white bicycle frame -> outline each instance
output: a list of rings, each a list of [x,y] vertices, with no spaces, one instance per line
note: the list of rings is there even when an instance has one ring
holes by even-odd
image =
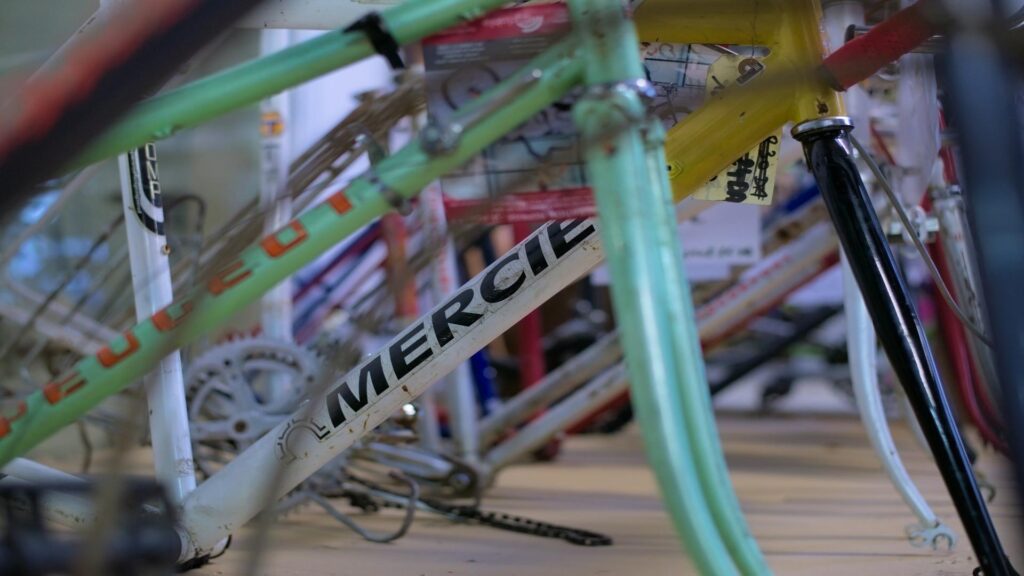
[[[488,342],[516,323],[521,317],[595,267],[604,258],[595,220],[547,223],[421,319],[348,374],[337,387],[310,400],[315,409],[308,414],[302,408],[191,493],[183,502],[183,560],[209,552],[218,542],[255,515],[266,502],[258,497],[275,487],[274,499],[284,494],[352,444]],[[786,292],[788,282],[804,283],[828,263],[837,246],[827,224],[821,224],[804,235],[798,245],[802,252],[799,258],[783,251],[750,280],[721,295],[728,306],[705,307],[701,316],[702,336],[724,336],[738,320],[749,317]],[[531,425],[518,441],[488,455],[488,463],[502,465],[526,445],[556,432],[586,413],[580,405],[604,402],[621,392],[627,381],[621,368],[613,368],[574,395],[578,399],[558,407]],[[396,374],[394,359],[423,362],[407,373]],[[495,303],[484,302],[482,292],[509,292],[514,285],[515,290]],[[3,470],[15,478],[24,470],[24,460],[18,459]],[[282,475],[276,483],[273,471],[283,465]],[[680,210],[683,215],[693,215],[693,208]],[[50,503],[59,508],[62,502]]]
[[[173,296],[169,256],[170,250],[164,227],[164,215],[155,144],[148,145],[119,156],[119,162],[125,229],[127,234],[131,273],[137,320],[142,321],[171,303]],[[180,503],[196,487],[195,464],[193,459],[180,351],[175,351],[160,361],[159,365],[145,380],[147,406],[155,408],[148,411],[156,477],[166,487],[173,502]]]
[[[519,430],[509,439],[490,448],[482,457],[483,471],[489,482],[500,469],[524,458],[560,432],[574,425],[627,390],[629,382],[622,361],[622,350],[617,332],[612,332],[513,399],[500,410],[480,421],[481,442],[485,447],[498,438],[501,433],[522,423],[556,400],[563,399]],[[828,223],[820,223],[772,255],[750,281],[743,282],[697,310],[699,336],[703,342],[709,342],[712,337],[735,333],[777,301],[806,283],[832,264],[838,246],[832,237]],[[719,310],[713,315],[701,313],[708,309]],[[754,301],[760,304],[756,307],[750,305]]]
[[[303,407],[184,498],[182,514],[182,560],[209,553],[217,543],[258,513],[265,503],[260,497],[274,489],[272,502],[312,474],[488,342],[505,331],[529,311],[596,266],[603,257],[595,219],[569,222],[551,222],[541,227],[506,256],[483,271],[451,297],[392,340],[387,347],[367,359],[327,392],[309,400],[316,408],[308,412]],[[2,471],[20,481],[28,466],[23,458],[15,460]],[[55,470],[40,474],[37,469],[33,479],[63,479],[65,474]],[[528,250],[536,266],[538,253],[546,267],[536,276],[530,270]],[[484,301],[484,293],[491,294],[496,289],[506,295],[492,303]],[[416,366],[406,372],[404,367],[415,360]],[[65,502],[52,501],[51,505],[59,509]],[[278,483],[274,481],[278,467],[282,467]],[[58,511],[54,516],[60,518],[71,513]]]
[[[896,447],[887,420],[879,388],[877,369],[878,346],[875,330],[855,278],[844,253],[841,259],[843,278],[848,357],[854,393],[859,413],[872,447],[896,490],[918,520],[918,524],[905,527],[910,543],[920,546],[929,545],[936,549],[939,538],[946,538],[950,549],[955,545],[956,537],[952,530],[941,521],[928,504],[907,471]],[[864,25],[864,9],[862,4],[854,2],[836,2],[827,6],[824,13],[826,26],[833,43],[838,46],[844,41],[845,31],[849,25]],[[852,114],[864,115],[864,95],[855,90],[849,95],[843,95]],[[936,107],[923,106],[932,110],[937,123],[938,113]],[[908,178],[907,182],[917,182],[916,178]],[[916,418],[910,416],[911,424],[916,423]]]
[[[255,516],[264,505],[286,493],[465,360],[536,307],[596,266],[604,258],[596,219],[546,223],[501,258],[359,365],[324,393],[314,395],[309,402],[184,498],[182,505],[182,561],[211,552],[218,542]],[[698,319],[709,340],[727,335],[733,314],[748,314],[785,289],[782,280],[767,281],[754,298],[747,283],[725,293],[725,304],[702,311]],[[809,259],[821,261],[836,250],[836,241],[826,224],[805,235]],[[617,365],[584,388],[605,400],[621,389],[626,373]],[[15,479],[32,480],[63,477],[62,473],[34,469],[19,458],[3,469]],[[785,258],[768,269],[772,279],[809,273],[806,267]],[[538,433],[559,427],[562,408],[557,407],[549,420],[538,420]],[[60,510],[69,503],[53,500],[51,506]],[[576,404],[567,404],[563,411],[577,411]]]

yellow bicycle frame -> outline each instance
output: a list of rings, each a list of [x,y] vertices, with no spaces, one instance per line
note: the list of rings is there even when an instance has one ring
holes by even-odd
[[[636,11],[635,21],[641,40],[685,44],[728,44],[766,47],[771,52],[763,61],[765,69],[758,77],[742,87],[722,91],[669,131],[666,146],[670,182],[677,200],[690,194],[781,126],[827,116],[843,115],[842,99],[815,74],[826,53],[819,0],[646,0]]]

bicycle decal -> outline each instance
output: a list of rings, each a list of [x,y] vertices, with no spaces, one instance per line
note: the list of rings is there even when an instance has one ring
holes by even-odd
[[[290,418],[274,436],[275,455],[287,464],[297,459],[296,442],[303,442],[296,435],[305,431],[316,443],[323,443],[344,431],[353,433],[356,419],[374,417],[369,411],[384,401],[386,395],[398,389],[410,396],[430,378],[419,373],[423,370],[435,370],[436,363],[449,362],[452,356],[478,347],[481,331],[486,333],[490,325],[508,320],[505,306],[520,307],[526,292],[547,289],[566,280],[559,276],[565,267],[550,275],[558,263],[581,271],[595,265],[591,260],[600,252],[596,224],[593,220],[552,221],[539,228],[519,246],[515,252],[494,263],[472,281],[394,339],[374,355],[352,370],[324,396],[322,407],[309,416]]]
[[[756,147],[737,159],[727,168],[695,193],[696,197],[707,200],[763,205],[771,205],[777,168],[777,156],[782,134],[780,129],[766,138]],[[733,84],[744,85],[763,73],[766,67],[757,57],[727,54],[718,59],[708,68],[707,83],[708,96],[712,97],[725,88]]]
[[[430,357],[460,339],[461,331],[456,326],[467,330],[498,309],[502,303],[524,288],[527,282],[538,277],[551,265],[563,258],[596,232],[596,228],[589,221],[580,219],[566,222],[552,222],[539,229],[525,244],[523,249],[499,261],[490,267],[479,283],[462,290],[434,309],[428,322],[417,323],[397,337],[385,350],[390,370],[386,370],[383,351],[366,361],[327,395],[326,408],[332,428],[337,429],[359,414],[373,398],[401,385],[403,380]]]
[[[164,236],[164,216],[155,145],[148,142],[145,146],[133,150],[127,154],[128,158],[133,210],[142,225],[147,229],[160,236]]]

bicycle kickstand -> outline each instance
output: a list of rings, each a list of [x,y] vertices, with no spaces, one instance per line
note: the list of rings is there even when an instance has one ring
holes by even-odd
[[[911,403],[980,564],[980,571],[986,576],[1016,575],[1004,553],[978,486],[950,409],[910,294],[887,244],[869,196],[852,157],[848,134],[853,126],[847,117],[827,117],[801,123],[794,127],[793,136],[803,144],[806,160],[817,182],[842,246],[863,295],[880,340],[893,368]]]

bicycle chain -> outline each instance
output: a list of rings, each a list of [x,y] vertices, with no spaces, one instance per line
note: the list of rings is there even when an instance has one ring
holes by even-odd
[[[483,525],[519,533],[549,538],[560,539],[575,545],[590,547],[608,546],[613,543],[611,538],[602,534],[581,529],[562,526],[506,513],[480,510],[477,506],[447,504],[434,499],[420,497],[418,502],[436,513],[455,519],[476,522]],[[405,498],[405,496],[372,482],[349,475],[348,479],[373,491],[384,493],[397,498]],[[387,508],[404,509],[405,505],[384,500],[374,504],[378,508]],[[352,499],[352,504],[357,501]]]

